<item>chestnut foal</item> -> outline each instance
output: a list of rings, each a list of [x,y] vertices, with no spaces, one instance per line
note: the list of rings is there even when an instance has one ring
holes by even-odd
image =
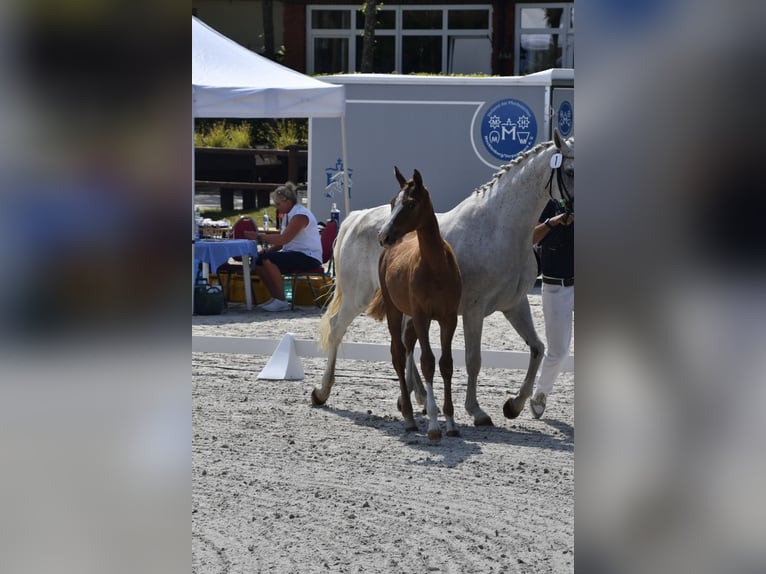
[[[429,420],[427,433],[430,440],[440,441],[442,435],[437,418],[438,412],[433,389],[435,358],[429,342],[429,330],[432,319],[440,325],[441,353],[439,368],[444,384],[444,412],[448,436],[460,436],[453,418],[454,411],[451,393],[451,383],[453,372],[452,341],[457,325],[457,320],[462,291],[461,275],[454,252],[449,244],[442,238],[429,193],[423,185],[421,174],[415,169],[412,179],[406,180],[395,166],[395,175],[401,189],[391,203],[391,212],[388,220],[379,231],[378,240],[384,248],[379,260],[380,289],[376,293],[367,310],[368,315],[378,320],[386,317],[391,338],[392,362],[398,376],[401,394],[399,404],[407,431],[417,430],[410,395],[405,378],[406,355],[411,353],[417,339],[421,349],[421,369],[426,389],[426,410]],[[406,325],[405,315],[410,318]]]

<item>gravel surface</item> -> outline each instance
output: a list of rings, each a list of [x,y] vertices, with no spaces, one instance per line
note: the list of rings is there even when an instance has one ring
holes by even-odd
[[[497,426],[476,428],[462,406],[465,395],[465,369],[455,368],[453,395],[461,436],[434,443],[426,439],[426,415],[418,415],[419,432],[406,433],[396,405],[398,386],[391,362],[339,360],[335,387],[325,407],[311,408],[308,395],[321,380],[325,359],[302,358],[306,378],[301,381],[268,381],[255,379],[269,356],[192,353],[193,443],[192,572],[203,574],[222,572],[446,572],[462,573],[513,572],[525,573],[574,572],[574,375],[561,374],[542,420],[533,419],[527,408],[515,421],[503,418],[502,404],[519,389],[525,372],[507,369],[481,369],[477,398]],[[191,334],[281,339],[289,331],[298,339],[315,339],[321,310],[306,307],[274,315],[234,304],[220,316],[193,316]],[[500,313],[485,319],[483,349],[526,351],[526,346]],[[361,315],[351,325],[344,341],[389,343],[386,326]],[[539,334],[544,336],[539,290],[529,295]],[[443,391],[438,371],[434,388],[440,405]],[[461,325],[454,340],[454,348],[464,348]]]

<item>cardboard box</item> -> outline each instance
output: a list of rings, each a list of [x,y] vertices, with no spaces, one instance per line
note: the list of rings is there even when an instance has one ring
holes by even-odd
[[[321,278],[317,277],[310,280],[311,285],[309,285],[309,281],[304,279],[299,279],[297,282],[294,295],[295,299],[294,304],[300,306],[323,306],[330,298],[334,282],[332,278]]]
[[[308,280],[302,279],[297,280],[294,304],[298,306],[322,306],[329,300],[334,283],[333,278],[325,278],[315,277],[310,280],[311,286]],[[245,303],[244,280],[241,275],[232,275],[231,279],[232,283],[228,301],[240,303]],[[252,276],[253,305],[257,305],[268,301],[271,297],[263,282],[257,276]],[[226,294],[226,286],[229,276],[223,275],[219,278],[216,274],[211,274],[209,280],[211,284],[220,284]],[[285,278],[285,293],[288,301],[292,301],[291,286],[292,277]]]
[[[231,276],[231,289],[228,297],[228,301],[240,303],[245,303],[244,278],[240,275],[221,275],[220,280],[215,274],[211,274],[209,280],[211,284],[219,283],[222,286],[224,293],[227,293],[226,286],[228,280]],[[260,279],[255,276],[251,276],[253,305],[255,305],[266,302],[270,297],[268,290]]]

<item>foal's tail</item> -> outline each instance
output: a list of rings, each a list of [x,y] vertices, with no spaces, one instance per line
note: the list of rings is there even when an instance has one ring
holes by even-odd
[[[381,321],[386,317],[386,308],[384,298],[383,300],[381,289],[378,288],[367,308],[366,313],[368,316],[376,320]]]

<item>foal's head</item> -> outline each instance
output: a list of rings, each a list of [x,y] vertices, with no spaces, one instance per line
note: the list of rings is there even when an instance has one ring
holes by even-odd
[[[379,242],[382,246],[394,244],[406,234],[417,229],[426,217],[433,214],[433,207],[429,193],[423,185],[421,174],[415,169],[411,180],[406,180],[397,167],[394,165],[395,176],[400,186],[400,192],[391,200],[391,213],[388,220],[379,231],[378,238]]]

